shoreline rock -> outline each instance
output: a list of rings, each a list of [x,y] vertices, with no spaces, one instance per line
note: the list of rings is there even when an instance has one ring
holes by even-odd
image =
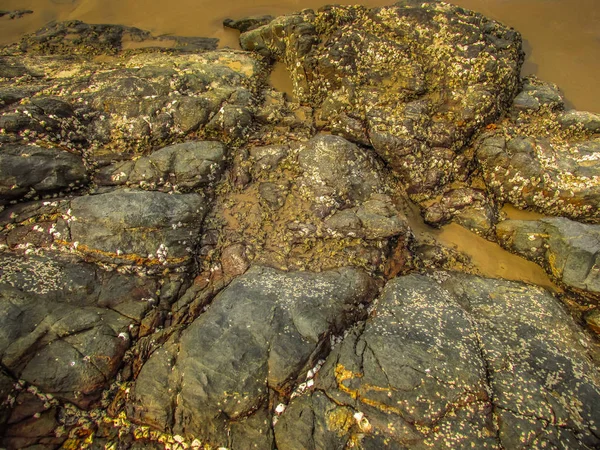
[[[226,23],[240,30],[243,51],[214,49],[214,39],[151,36],[147,31],[115,25],[92,25],[74,21],[52,24],[4,50],[0,60],[0,446],[7,449],[136,448],[357,448],[538,447],[593,448],[600,445],[600,360],[598,282],[598,114],[566,110],[557,87],[533,78],[520,80],[521,40],[518,32],[470,11],[440,2],[407,0],[390,7],[331,6],[276,18],[265,16]],[[464,253],[437,242],[418,214],[435,227],[453,220],[546,267],[566,290],[553,293],[532,285],[465,274],[478,270]],[[548,214],[568,216],[530,222],[504,221],[500,208],[506,200]],[[294,100],[268,85],[274,58],[286,65],[294,83]]]

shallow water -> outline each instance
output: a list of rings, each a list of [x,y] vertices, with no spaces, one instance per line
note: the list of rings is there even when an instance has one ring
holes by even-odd
[[[580,109],[600,112],[600,83],[596,82],[600,70],[600,0],[454,0],[456,4],[480,12],[515,28],[521,32],[525,40],[527,59],[523,70],[524,74],[535,73],[540,77],[558,84],[565,94],[570,105]],[[23,33],[34,31],[51,20],[77,19],[93,23],[117,23],[146,29],[158,35],[175,34],[186,36],[206,36],[219,38],[221,46],[237,47],[237,32],[222,28],[222,20],[229,17],[236,18],[258,14],[280,15],[306,8],[317,8],[328,3],[360,3],[370,6],[389,5],[393,0],[336,1],[316,0],[230,0],[225,2],[210,0],[174,0],[167,2],[163,0],[0,0],[0,10],[31,9],[34,13],[15,20],[0,17],[0,44],[15,42]]]
[[[536,264],[505,250],[499,245],[485,239],[457,224],[453,223],[444,226],[439,229],[434,228],[426,224],[421,217],[417,206],[411,203],[406,205],[405,212],[411,228],[417,239],[421,241],[433,240],[445,246],[468,256],[472,265],[476,268],[481,275],[492,278],[499,278],[516,281],[520,281],[544,287],[554,292],[561,292],[560,288],[554,284],[544,270]],[[521,211],[508,204],[502,209],[510,219],[529,220],[535,220],[544,216],[531,212]]]

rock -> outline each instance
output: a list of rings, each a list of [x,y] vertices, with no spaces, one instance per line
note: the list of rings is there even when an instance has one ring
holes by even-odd
[[[222,24],[226,27],[238,30],[242,33],[253,30],[269,23],[274,19],[274,16],[268,15],[263,15],[259,16],[252,16],[237,20],[229,19],[225,19]]]
[[[445,192],[440,200],[431,204],[424,208],[423,213],[423,217],[426,223],[438,227],[446,224],[451,221],[455,221],[464,227],[479,234],[485,235],[489,235],[497,221],[497,212],[494,204],[490,201],[485,192],[480,189],[476,189],[467,187],[452,189]]]
[[[284,62],[291,75],[296,98],[318,110],[326,127],[352,140],[372,145],[377,153],[401,175],[412,195],[417,199],[431,195],[448,182],[466,177],[465,162],[472,158],[461,149],[477,130],[497,117],[516,93],[522,56],[520,36],[513,30],[464,9],[431,2],[420,2],[370,9],[360,6],[327,6],[315,13],[311,10],[276,18],[266,25],[240,35],[241,47]]]
[[[518,112],[538,111],[540,108],[561,109],[564,107],[564,97],[556,85],[540,80],[534,76],[525,78],[521,92],[515,98],[513,102],[513,109]]]
[[[369,151],[338,136],[320,134],[307,141],[280,145],[251,147],[246,156],[241,152],[236,155],[224,185],[219,188],[225,195],[219,196],[206,222],[214,225],[214,230],[207,232],[199,254],[210,256],[204,263],[205,270],[220,263],[218,256],[228,245],[244,244],[249,259],[257,263],[285,270],[293,268],[315,271],[326,270],[350,265],[372,271],[381,269],[395,239],[407,235],[409,230],[407,219],[398,209],[394,195],[396,185],[381,162]],[[402,240],[404,253],[408,253],[406,240]],[[247,174],[242,184],[238,174]]]
[[[68,245],[74,245],[77,250],[98,261],[149,266],[167,267],[183,265],[189,262],[207,207],[203,197],[197,194],[170,195],[165,193],[128,190],[119,190],[104,194],[76,197],[69,202],[70,214],[59,222],[59,229]]]
[[[164,37],[155,38],[148,32],[137,28],[118,25],[90,24],[75,20],[60,22],[53,22],[34,33],[26,36],[20,41],[19,46],[23,51],[54,55],[59,54],[104,54],[117,52],[121,49],[123,40],[130,40],[135,42],[150,41],[165,41]],[[174,48],[180,50],[188,50],[199,51],[216,49],[218,39],[211,38],[188,38],[176,36],[169,38],[175,42]]]
[[[210,141],[190,141],[181,144],[177,144],[160,149],[146,157],[142,157],[133,161],[127,161],[110,165],[102,170],[98,180],[101,184],[118,185],[123,184],[134,185],[147,189],[168,190],[175,190],[185,192],[215,184],[222,172],[225,161],[226,149],[221,143]]]
[[[250,265],[245,253],[245,247],[240,244],[234,244],[223,249],[223,253],[221,257],[222,265],[224,273],[228,276],[235,277],[244,273],[248,269]]]
[[[214,139],[239,145],[247,139],[259,89],[268,73],[266,69],[253,55],[233,50],[207,51],[200,38],[166,36],[156,39],[143,30],[111,25],[92,25],[72,21],[52,24],[36,34],[24,38],[21,45],[0,61],[0,75],[7,79],[0,83],[0,96],[9,107],[0,112],[0,127],[5,131],[0,142],[30,145],[60,147],[85,156],[88,166],[104,165],[148,154],[153,150],[186,140]],[[147,46],[153,42],[164,46],[164,39],[172,45],[167,53]],[[123,40],[136,44],[142,42],[142,48],[135,50],[122,50]],[[107,53],[111,59],[93,57]]]
[[[417,275],[396,278],[388,283],[377,302],[377,314],[355,328],[329,356],[315,379],[315,390],[293,400],[274,426],[277,445],[281,450],[307,448],[342,448],[351,445],[367,448],[475,447],[512,448],[523,444],[537,446],[569,442],[569,446],[583,448],[598,445],[598,438],[594,431],[600,414],[600,379],[588,355],[590,341],[549,292],[522,284],[443,272],[441,287],[433,278]]]
[[[589,313],[585,315],[585,320],[587,324],[593,331],[599,335],[600,335],[600,311],[597,309],[595,309]]]
[[[566,128],[571,127],[576,128],[580,127],[588,131],[595,133],[600,132],[600,114],[597,114],[589,112],[573,110],[568,110],[558,116],[558,121],[562,127]]]
[[[128,327],[132,322],[116,312],[95,307],[78,307],[47,301],[40,302],[40,297],[0,284],[3,311],[1,315],[3,333],[0,340],[0,352],[2,364],[18,377],[57,397],[84,407],[97,397],[110,379],[115,375],[125,351],[129,345]]]
[[[81,157],[66,151],[53,148],[43,148],[35,146],[15,145],[7,145],[0,148],[0,205],[6,204],[13,200],[21,199],[26,196],[30,197],[51,194],[80,187],[87,182],[88,175]]]
[[[600,218],[600,185],[598,181],[600,174],[600,164],[597,156],[600,149],[600,139],[594,135],[594,117],[588,113],[573,111],[565,113],[553,111],[562,108],[562,102],[548,85],[536,80],[535,90],[526,87],[523,96],[538,101],[538,96],[544,107],[538,110],[534,108],[521,108],[514,105],[509,117],[492,130],[482,134],[475,144],[476,156],[482,170],[484,179],[489,191],[499,203],[508,202],[522,209],[532,208],[546,215],[564,216],[576,220],[596,223]]]
[[[334,209],[355,204],[367,200],[372,194],[382,192],[383,184],[379,175],[381,168],[373,158],[365,151],[341,137],[330,135],[317,135],[300,148],[298,154],[298,163],[300,168],[305,173],[301,182],[313,195],[314,209],[319,209],[319,214],[326,215]]]
[[[38,412],[44,417],[45,411],[55,416],[60,409],[59,402],[70,402],[81,408],[88,408],[95,405],[104,390],[111,384],[122,365],[125,352],[136,338],[137,329],[145,317],[160,303],[168,303],[176,282],[166,277],[159,279],[104,271],[93,264],[81,262],[76,256],[22,256],[0,253],[0,360],[3,366],[26,387],[30,386],[45,406],[41,407],[35,402],[10,404],[5,410],[11,415],[7,425],[7,435],[18,440],[42,435],[25,433],[21,427],[27,425],[28,429],[41,429]]]
[[[496,226],[498,239],[503,247],[543,266],[552,277],[567,287],[600,300],[600,226],[578,223],[565,218],[548,218],[534,221],[506,220]]]
[[[386,195],[380,194],[375,194],[368,200],[363,203],[358,207],[343,210],[336,212],[324,222],[325,226],[334,233],[340,233],[344,235],[372,240],[379,240],[407,233],[409,229],[406,222],[406,218],[397,211],[392,203],[391,198]]]
[[[11,19],[17,19],[22,17],[27,14],[31,14],[34,12],[31,10],[26,10],[22,9],[20,10],[9,10],[11,11],[4,10],[0,10],[0,17],[8,16]]]
[[[274,209],[279,209],[284,205],[287,192],[287,187],[279,185],[269,182],[263,182],[259,184],[258,189],[261,199],[265,201],[268,206]]]
[[[305,272],[283,272],[255,266],[234,281],[214,299],[209,309],[197,319],[176,339],[152,355],[138,376],[132,395],[130,415],[135,421],[160,429],[224,446],[232,446],[231,439],[241,444],[235,448],[249,448],[253,442],[261,442],[262,449],[270,446],[263,435],[258,441],[249,441],[253,418],[258,416],[268,432],[272,412],[269,399],[289,392],[302,372],[313,366],[328,349],[330,336],[339,333],[352,322],[365,315],[365,306],[373,293],[373,284],[362,271],[347,268],[316,274]],[[171,386],[180,386],[180,390],[173,390]]]

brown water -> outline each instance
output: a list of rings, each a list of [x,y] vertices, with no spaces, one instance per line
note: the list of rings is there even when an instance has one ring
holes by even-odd
[[[472,264],[480,274],[487,277],[526,282],[544,287],[554,292],[561,292],[561,289],[554,284],[543,269],[536,264],[504,250],[501,246],[483,238],[455,223],[448,224],[440,229],[436,229],[424,223],[419,213],[417,206],[411,203],[404,208],[411,228],[417,240],[424,241],[433,240],[445,246],[468,256]],[[503,209],[510,219],[519,217],[522,220],[537,220],[536,213],[523,212],[507,204]]]
[[[571,105],[579,109],[600,112],[600,84],[597,80],[600,69],[600,0],[454,0],[456,4],[480,12],[515,28],[521,32],[526,42],[527,59],[523,70],[524,74],[535,73],[542,78],[555,83],[561,87]],[[224,18],[240,18],[245,16],[266,13],[278,15],[306,8],[317,8],[327,3],[360,3],[370,6],[390,4],[393,0],[334,1],[318,0],[231,0],[225,1],[201,0],[0,0],[0,9],[32,9],[34,13],[15,20],[0,17],[0,45],[16,41],[22,34],[33,31],[52,20],[78,19],[92,23],[117,23],[146,29],[157,35],[170,34],[216,37],[220,39],[221,46],[237,47],[237,35],[235,31],[223,29],[221,23]]]

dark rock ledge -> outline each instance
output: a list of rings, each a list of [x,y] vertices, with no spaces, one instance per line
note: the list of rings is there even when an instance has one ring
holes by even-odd
[[[144,30],[114,25],[90,25],[75,21],[51,24],[0,51],[0,447],[10,449],[231,449],[530,448],[600,448],[600,312],[598,308],[599,114],[566,110],[559,89],[536,78],[520,79],[521,39],[517,32],[478,14],[445,3],[405,0],[391,7],[331,6],[281,17],[263,16],[225,22],[239,31],[243,51],[216,48],[216,41],[202,38],[154,37]],[[465,254],[423,237],[415,208],[431,226],[454,221],[543,266],[562,290],[552,294],[537,286],[480,276]],[[295,102],[266,83],[274,59],[285,64],[294,84]],[[552,216],[533,221],[504,220],[500,209],[505,202]]]

